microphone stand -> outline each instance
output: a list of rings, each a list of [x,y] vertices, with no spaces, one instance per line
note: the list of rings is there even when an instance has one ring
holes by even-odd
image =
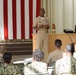
[[[72,43],[73,43],[73,41],[69,33],[67,33]]]

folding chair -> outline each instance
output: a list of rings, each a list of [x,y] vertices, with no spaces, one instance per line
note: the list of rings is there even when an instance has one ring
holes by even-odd
[[[48,73],[35,73],[33,74],[28,74],[31,75],[51,75]]]
[[[72,73],[63,73],[60,75],[76,75],[76,72]]]

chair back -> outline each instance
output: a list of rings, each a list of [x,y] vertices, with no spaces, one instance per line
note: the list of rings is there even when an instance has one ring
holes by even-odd
[[[35,73],[33,74],[28,74],[31,75],[51,75],[48,73]]]
[[[72,73],[63,73],[60,75],[76,75],[76,72]]]

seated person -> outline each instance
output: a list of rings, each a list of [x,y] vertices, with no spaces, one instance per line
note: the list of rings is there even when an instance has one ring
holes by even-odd
[[[15,67],[11,61],[12,57],[12,56],[9,52],[5,52],[3,55],[3,57],[4,65],[2,66],[0,66],[0,75],[21,75],[20,69],[16,66]]]
[[[31,63],[29,63],[25,64],[24,69],[24,75],[27,75],[35,73],[47,73],[47,64],[46,63],[41,61],[41,59],[42,61],[44,57],[44,53],[40,50],[38,50],[38,49],[34,51],[33,54],[33,59]]]
[[[67,73],[76,72],[76,60],[73,56],[74,50],[74,45],[72,44],[68,44],[66,47],[65,51],[66,55],[66,56],[61,59],[60,59],[56,62],[54,72],[53,70],[53,75],[61,75],[63,73]]]
[[[56,50],[50,53],[49,54],[48,58],[47,58],[46,62],[48,65],[49,66],[54,66],[56,61],[61,58],[63,57],[63,51],[61,50],[62,42],[60,39],[56,39],[55,42],[55,44]]]
[[[3,54],[7,51],[5,46],[0,46],[0,63],[4,64],[3,63],[3,59],[2,58]]]
[[[74,47],[75,47],[75,51],[73,55],[73,56],[76,60],[76,43],[73,43]]]

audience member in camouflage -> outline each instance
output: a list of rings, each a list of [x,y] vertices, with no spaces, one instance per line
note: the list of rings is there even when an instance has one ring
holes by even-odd
[[[17,66],[15,66],[11,63],[7,65],[4,70],[5,71],[5,75],[21,75],[20,70]]]
[[[0,68],[3,64],[3,60],[2,57],[3,55],[6,51],[6,47],[4,46],[0,46]]]
[[[42,58],[43,60],[44,54],[41,50],[35,50],[33,54],[33,58],[32,62],[25,65],[24,68],[24,75],[27,75],[37,73],[47,73],[47,64],[45,62],[41,62]]]
[[[76,59],[74,58],[73,57],[74,49],[74,45],[70,44],[66,46],[66,56],[56,62],[55,69],[53,73],[55,74],[53,75],[61,75],[63,73],[67,73],[76,72]]]
[[[4,46],[0,46],[0,62],[2,62],[2,57],[3,55],[6,51],[6,47]]]
[[[3,56],[4,65],[0,67],[0,75],[21,75],[21,74],[20,70],[17,66],[13,65],[12,61],[11,63],[12,56],[9,52],[5,52]]]

